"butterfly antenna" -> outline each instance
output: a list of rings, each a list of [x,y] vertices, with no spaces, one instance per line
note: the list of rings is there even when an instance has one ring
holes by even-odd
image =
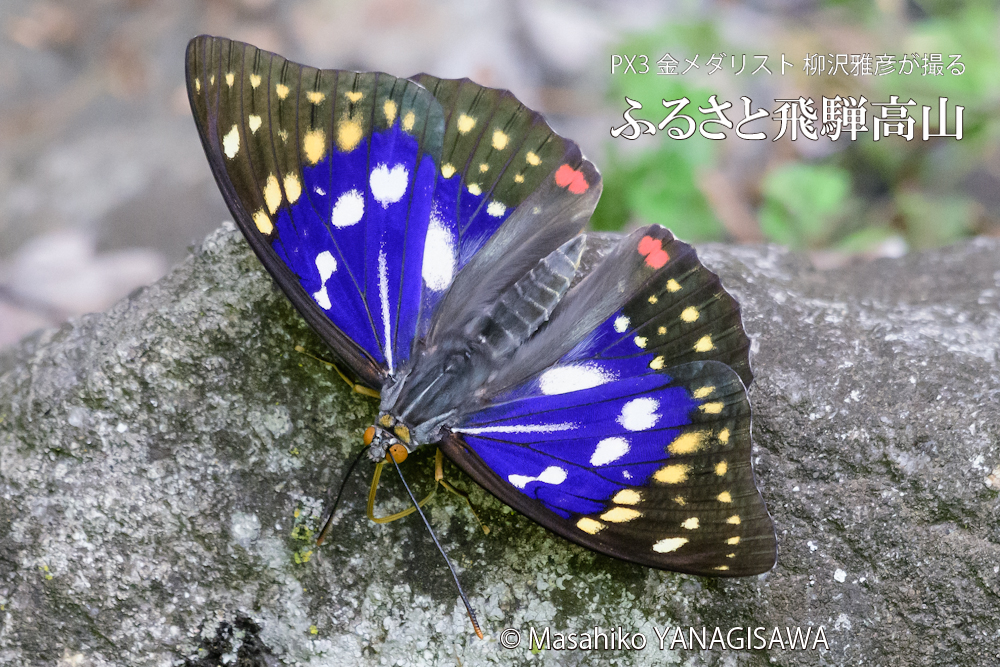
[[[416,509],[428,530],[434,543],[442,555],[451,572],[461,597],[466,607],[468,615],[478,638],[483,639],[484,637],[472,607],[460,583],[454,567],[437,538],[428,520],[422,510],[417,500],[403,476],[394,456],[390,455],[387,457],[392,461],[403,484]]]
[[[316,540],[316,546],[322,545],[328,534],[332,526],[332,522],[347,482],[363,455],[367,450],[367,448],[362,448],[352,462],[342,480],[335,499],[330,509],[326,520]]]

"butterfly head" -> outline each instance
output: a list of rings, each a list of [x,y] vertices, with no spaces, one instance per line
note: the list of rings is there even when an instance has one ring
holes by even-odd
[[[370,459],[377,462],[388,458],[390,453],[397,463],[401,463],[408,455],[411,450],[411,438],[409,428],[390,414],[382,413],[374,425],[367,428],[363,437],[364,444],[368,446]]]

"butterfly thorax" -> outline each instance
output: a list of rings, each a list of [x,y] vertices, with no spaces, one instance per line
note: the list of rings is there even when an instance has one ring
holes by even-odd
[[[419,342],[412,362],[383,388],[382,400],[369,455],[374,460],[382,460],[388,448],[395,444],[403,444],[409,452],[420,445],[439,441],[444,436],[444,430],[460,416],[479,407],[483,398],[479,391],[525,341],[532,337],[548,319],[569,288],[579,268],[586,237],[581,235],[573,238],[539,261],[533,269],[502,291],[494,305],[467,325],[464,335],[429,347]]]

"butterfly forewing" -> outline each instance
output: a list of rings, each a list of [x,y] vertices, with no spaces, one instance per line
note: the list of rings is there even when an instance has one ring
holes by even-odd
[[[255,251],[308,321],[315,327],[356,375],[375,387],[408,357],[416,330],[422,292],[422,260],[444,124],[441,107],[425,89],[412,82],[382,74],[310,69],[242,43],[203,36],[192,41],[188,54],[189,94],[213,170],[233,213]]]

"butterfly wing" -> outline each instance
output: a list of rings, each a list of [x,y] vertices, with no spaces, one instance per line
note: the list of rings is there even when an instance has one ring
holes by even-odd
[[[201,35],[190,42],[187,57],[188,95],[209,161],[230,210],[258,257],[302,314],[361,381],[378,388],[408,360],[415,340],[429,332],[433,321],[449,322],[448,332],[461,323],[451,316],[474,312],[469,304],[488,304],[504,288],[584,225],[600,193],[600,176],[574,145],[555,134],[539,115],[522,106],[510,92],[485,88],[467,80],[442,80],[422,74],[409,81],[382,74],[311,69],[243,43]]]
[[[770,570],[776,558],[774,527],[755,484],[750,459],[750,407],[741,375],[749,380],[748,341],[739,323],[739,308],[687,245],[674,240],[666,230],[654,226],[632,234],[568,294],[551,319],[492,380],[486,405],[466,415],[442,445],[449,457],[501,500],[565,537],[591,549],[645,565],[702,575],[742,576]]]
[[[234,217],[256,254],[302,315],[361,380],[375,388],[408,356],[417,323],[423,287],[423,259],[444,125],[441,107],[430,93],[416,83],[378,73],[357,73],[309,68],[240,42],[204,36],[191,41],[186,59],[189,98],[211,167]]]

